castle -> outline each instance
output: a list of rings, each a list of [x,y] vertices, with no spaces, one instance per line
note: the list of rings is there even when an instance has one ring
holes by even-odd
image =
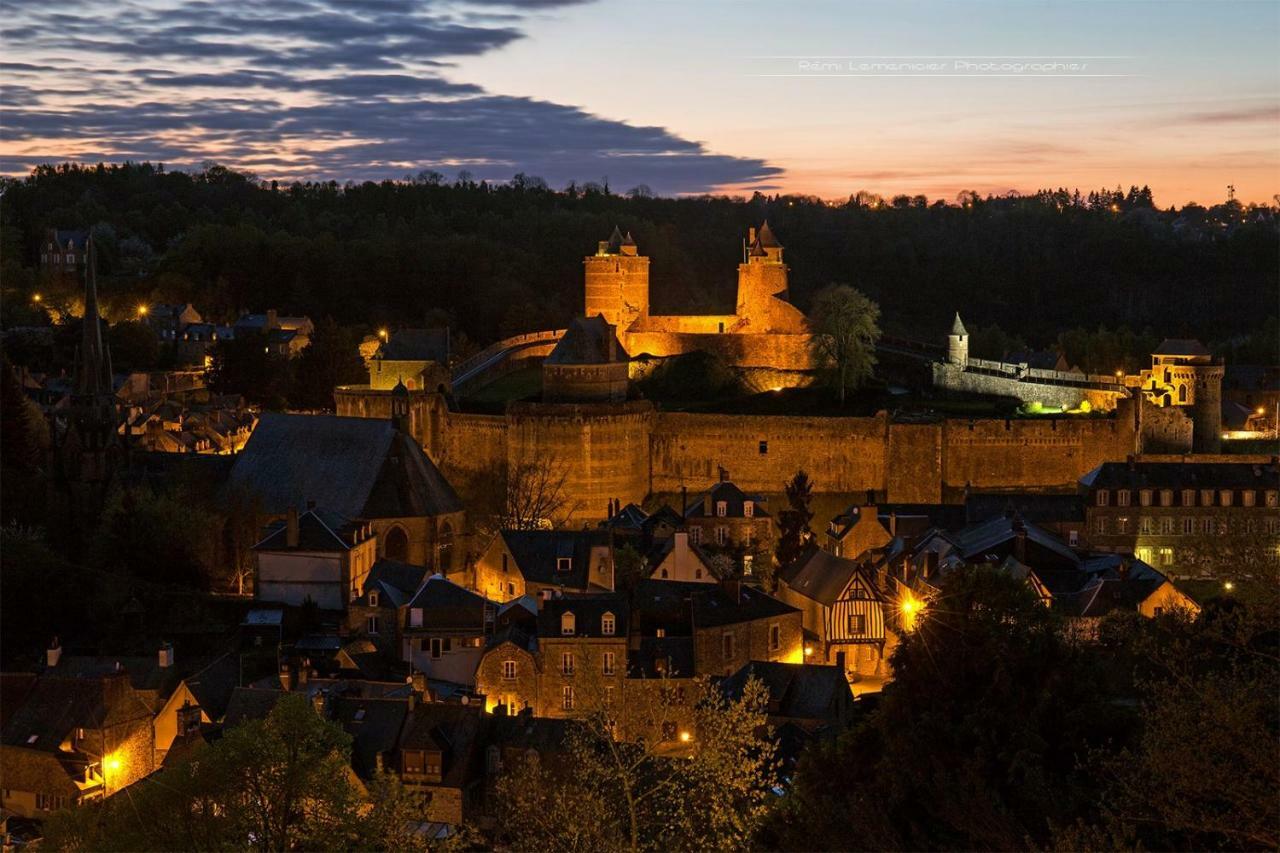
[[[509,471],[533,461],[561,472],[576,524],[606,518],[613,501],[641,503],[648,495],[703,489],[727,468],[740,488],[775,493],[801,467],[810,473],[821,492],[868,494],[893,503],[936,503],[960,500],[966,491],[1074,491],[1079,477],[1100,464],[1140,454],[1189,452],[1194,428],[1197,449],[1216,452],[1215,408],[1222,374],[1207,353],[1189,352],[1185,342],[1170,342],[1153,356],[1153,368],[1137,376],[1097,376],[1041,370],[969,357],[969,334],[957,314],[945,354],[931,365],[939,388],[1011,396],[1067,411],[1095,410],[1099,416],[997,419],[897,418],[885,411],[866,417],[767,416],[664,412],[645,400],[627,399],[627,376],[646,355],[661,358],[701,349],[719,354],[742,372],[769,371],[772,385],[799,384],[812,365],[806,317],[789,302],[783,249],[767,224],[752,232],[739,270],[737,303],[733,315],[655,315],[649,310],[649,261],[619,228],[585,260],[584,314],[567,329],[533,333],[499,342],[452,368],[453,385],[534,361],[542,363],[543,393],[538,401],[509,402],[501,415],[461,412],[447,403],[453,387],[424,373],[409,402],[409,430],[461,492],[505,482]],[[335,388],[338,414],[386,418],[392,414],[384,361],[373,359],[370,385]]]
[[[740,370],[793,373],[811,368],[810,331],[804,314],[789,302],[788,268],[783,259],[783,248],[766,221],[759,229],[749,228],[743,261],[739,264],[737,294],[733,315],[659,315],[650,313],[649,259],[641,254],[629,233],[624,236],[616,226],[609,240],[599,242],[597,252],[584,259],[585,288],[584,311],[586,317],[600,316],[618,330],[618,338],[630,354],[664,357],[700,350],[716,353]],[[790,381],[770,380],[775,384],[798,384],[800,376],[792,376]]]

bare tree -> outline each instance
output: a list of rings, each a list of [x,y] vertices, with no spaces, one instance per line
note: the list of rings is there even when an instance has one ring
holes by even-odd
[[[568,467],[554,458],[521,458],[508,466],[506,493],[501,521],[502,528],[525,530],[554,528],[564,524],[576,506],[566,488]]]

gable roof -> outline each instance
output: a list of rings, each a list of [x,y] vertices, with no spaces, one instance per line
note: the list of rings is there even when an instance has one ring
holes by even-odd
[[[236,687],[230,696],[223,719],[224,727],[229,728],[249,720],[264,719],[268,716],[282,698],[287,695],[285,691],[277,689],[242,687]]]
[[[473,761],[480,729],[482,708],[479,704],[466,705],[440,702],[416,703],[402,732],[399,745],[401,750],[408,749],[439,750],[442,754],[441,785],[461,788],[476,768]]]
[[[410,610],[423,609],[423,630],[466,630],[483,632],[486,608],[492,608],[496,611],[496,605],[480,595],[464,588],[437,574],[431,576],[408,603]],[[405,630],[418,630],[406,625]]]
[[[332,711],[336,721],[352,738],[352,764],[358,776],[365,779],[372,779],[379,770],[378,757],[396,749],[409,712],[409,704],[405,699],[391,698],[360,698],[339,696],[334,699]]]
[[[85,757],[6,744],[0,745],[0,774],[6,789],[65,796],[74,801],[79,797],[80,789],[75,780],[84,778],[87,762]]]
[[[294,415],[263,413],[257,426],[232,468],[229,485],[257,495],[266,514],[282,515],[291,507],[305,507],[308,500],[345,518],[367,518],[433,516],[461,511],[461,503],[453,488],[415,442],[396,429],[390,420],[320,415]]]
[[[797,612],[796,608],[750,585],[732,581],[717,583],[684,582],[648,578],[637,582],[631,595],[635,619],[639,620],[643,634],[661,628],[669,635],[690,636],[695,628],[717,627],[779,616]]]
[[[0,737],[4,744],[54,752],[75,728],[98,729],[141,721],[150,722],[154,709],[133,689],[125,673],[106,677],[84,677],[43,676],[34,684],[25,701],[13,714]]]
[[[1014,494],[974,493],[966,497],[965,508],[969,517],[977,519],[988,518],[1001,514],[1008,515],[1017,514],[1027,521],[1038,524],[1069,522],[1083,522],[1085,518],[1083,502],[1078,494],[1057,495],[1053,494],[1018,493]]]
[[[593,547],[609,545],[608,532],[599,530],[502,530],[500,535],[525,580],[530,582],[583,590],[587,589],[590,581],[590,558]],[[557,561],[567,557],[570,561],[568,571],[559,571]]]
[[[617,338],[615,327],[607,322],[602,314],[594,317],[580,317],[573,320],[563,336],[544,362],[554,365],[601,364],[629,361],[629,356]]]
[[[564,614],[571,612],[574,617],[574,637],[610,637],[626,639],[628,633],[629,611],[625,597],[619,593],[590,593],[582,594],[568,593],[547,601],[538,615],[537,628],[539,637],[561,637],[561,619]],[[601,628],[602,618],[606,613],[614,615],[614,632],[606,635]]]
[[[830,720],[843,694],[849,695],[850,689],[844,674],[839,666],[756,661],[751,661],[719,683],[721,688],[730,699],[740,699],[749,678],[757,678],[768,691],[768,713],[772,715],[813,720]]]
[[[729,480],[723,480],[710,487],[707,492],[692,500],[686,513],[686,518],[717,517],[716,504],[722,501],[726,503],[726,518],[745,518],[744,504],[750,500],[753,505],[753,518],[771,518],[765,507],[767,499],[760,494],[747,493]],[[710,498],[709,507],[706,498]]]
[[[789,589],[798,594],[827,606],[834,604],[860,570],[858,561],[837,556],[811,544],[807,551],[780,573],[780,579]],[[867,581],[866,586],[874,592],[874,585]]]
[[[1195,339],[1166,339],[1151,354],[1156,355],[1185,356],[1203,357],[1213,355],[1201,342]]]
[[[360,525],[334,513],[317,510],[309,510],[298,517],[298,541],[296,546],[288,546],[288,522],[282,519],[268,526],[265,537],[253,546],[253,550],[272,551],[293,550],[297,551],[340,552],[349,550],[353,547],[352,534]]]
[[[1280,465],[1239,462],[1107,462],[1094,469],[1081,478],[1080,483],[1087,488],[1122,488],[1137,489],[1148,488],[1195,489],[1206,488],[1229,489],[1237,488],[1268,489],[1280,489]]]
[[[387,597],[395,607],[403,606],[423,584],[428,574],[427,568],[384,558],[380,558],[373,564],[367,577],[362,592],[366,596],[371,590],[376,590]]]
[[[239,686],[241,670],[241,662],[237,653],[227,653],[218,658],[204,668],[185,680],[186,685],[202,709],[206,712],[210,719],[216,721],[222,718],[225,713],[233,691]]]

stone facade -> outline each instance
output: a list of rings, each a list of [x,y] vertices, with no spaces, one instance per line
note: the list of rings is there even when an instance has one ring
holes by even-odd
[[[508,638],[490,646],[486,651],[475,674],[476,691],[486,697],[486,710],[491,712],[499,705],[506,706],[508,714],[515,714],[527,708],[539,708],[539,697],[540,663],[538,657],[527,648]]]
[[[803,646],[803,614],[798,610],[767,618],[714,627],[694,627],[694,669],[699,675],[730,675],[750,661],[775,661],[791,663],[804,663]]]

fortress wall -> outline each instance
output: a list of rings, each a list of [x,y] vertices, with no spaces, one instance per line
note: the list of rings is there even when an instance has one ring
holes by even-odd
[[[1123,460],[1136,449],[1135,428],[1124,407],[1114,418],[1031,420],[947,420],[943,426],[943,482],[947,497],[967,484],[978,489],[1072,489],[1081,476],[1104,461]]]
[[[730,331],[741,319],[735,314],[727,315],[648,315],[639,319],[633,328],[636,332],[659,333],[718,334],[724,331]]]
[[[482,476],[492,476],[505,479],[507,455],[508,427],[505,415],[476,414],[449,412],[445,421],[445,434],[441,436],[442,456],[440,463],[446,476],[456,484]]]
[[[737,484],[746,489],[775,492],[801,468],[807,471],[821,492],[845,492],[884,489],[886,470],[886,415],[865,418],[838,418],[718,415],[658,412],[651,441],[652,491],[676,492],[683,486],[701,490],[716,480],[722,465]],[[763,454],[760,442],[768,442]]]
[[[1139,451],[1145,453],[1183,453],[1192,451],[1193,444],[1194,422],[1184,407],[1170,406],[1163,407],[1155,405],[1144,395],[1140,395],[1141,415],[1141,437]]]
[[[1088,402],[1092,408],[1105,411],[1113,410],[1121,393],[1066,385],[1042,383],[967,371],[951,364],[937,363],[934,367],[934,386],[948,390],[979,394],[1012,397],[1028,403],[1037,402],[1049,408],[1077,409],[1082,402]]]
[[[887,469],[886,500],[895,503],[940,503],[943,498],[943,440],[944,430],[940,423],[912,424],[897,423],[889,426],[887,441]]]
[[[649,491],[649,436],[653,429],[654,415],[652,404],[642,401],[620,404],[512,404],[507,413],[507,466],[547,463],[553,476],[564,474],[564,494],[572,501],[571,520],[575,522],[606,518],[609,498],[641,503]]]
[[[784,371],[807,370],[813,366],[808,334],[737,334],[733,333],[711,334],[649,332],[627,333],[623,342],[628,352],[633,356],[645,353],[657,356],[670,356],[698,350],[715,353],[734,366],[743,367],[767,367]]]

